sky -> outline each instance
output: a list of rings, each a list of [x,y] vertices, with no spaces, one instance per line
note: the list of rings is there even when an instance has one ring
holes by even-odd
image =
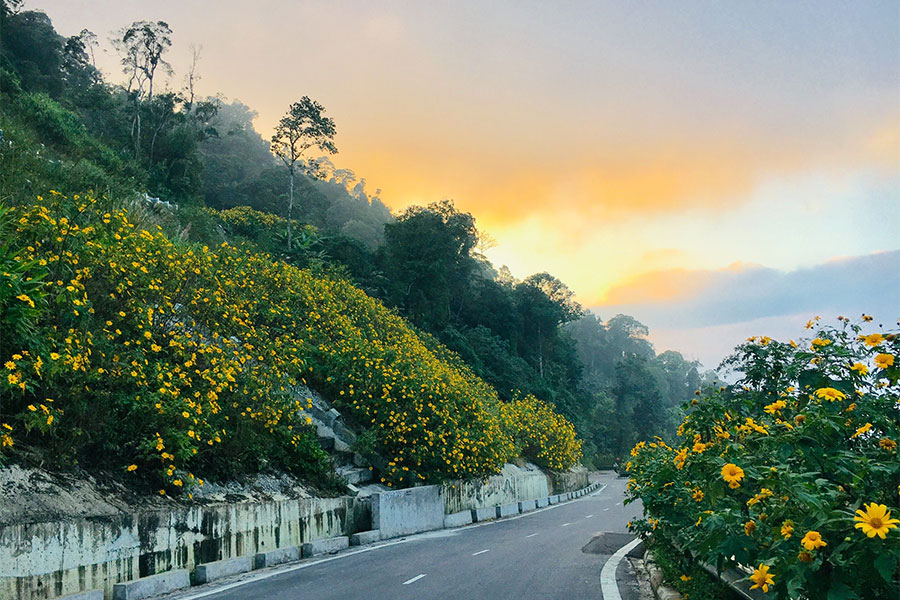
[[[363,177],[393,210],[450,198],[498,242],[487,255],[519,278],[547,270],[568,285],[581,303],[605,319],[624,312],[649,325],[656,350],[675,349],[711,368],[748,335],[795,338],[811,315],[856,317],[865,311],[890,326],[900,313],[900,2],[883,2],[540,2],[536,1],[312,2],[289,0],[234,1],[31,0],[26,7],[44,10],[64,36],[88,28],[103,38],[136,20],[165,20],[173,30],[171,87],[181,88],[192,44],[201,48],[199,92],[242,101],[259,113],[254,125],[266,138],[289,104],[305,94],[322,103],[338,127],[336,164]],[[120,76],[112,50],[97,59],[111,81]]]

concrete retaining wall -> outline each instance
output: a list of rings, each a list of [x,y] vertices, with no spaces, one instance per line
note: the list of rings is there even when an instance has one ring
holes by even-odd
[[[560,473],[552,472],[547,475],[551,479],[552,494],[562,494],[587,487],[589,484],[588,470],[579,465],[566,472]]]
[[[107,598],[111,598],[114,584],[175,569],[191,570],[198,564],[263,552],[314,540],[350,534],[370,528],[369,503],[349,497],[335,498],[316,498],[206,506],[178,506],[170,510],[53,522],[13,525],[0,528],[0,598],[47,599],[91,589],[103,589]]]
[[[546,497],[551,493],[551,482],[547,474],[530,464],[523,467],[506,464],[499,475],[490,477],[483,481],[479,480],[471,482],[457,481],[450,482],[442,486],[442,496],[444,500],[444,509],[446,514],[492,506],[511,504],[520,501]]]
[[[372,520],[371,529],[379,529],[383,539],[443,528],[444,520],[444,503],[441,497],[441,487],[433,485],[373,494],[371,508]]]

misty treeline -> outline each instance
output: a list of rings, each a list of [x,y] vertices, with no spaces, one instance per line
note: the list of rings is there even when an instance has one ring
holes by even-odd
[[[494,241],[478,229],[473,215],[458,211],[449,200],[409,208],[397,216],[350,170],[337,168],[329,158],[301,155],[285,160],[283,139],[272,145],[253,128],[254,110],[238,102],[198,95],[195,90],[202,73],[202,53],[194,48],[188,71],[177,77],[166,60],[173,34],[165,22],[136,21],[105,38],[86,30],[68,39],[58,34],[44,12],[23,10],[21,0],[0,0],[0,203],[17,204],[53,189],[69,195],[89,190],[115,197],[155,197],[176,206],[173,226],[182,238],[212,245],[225,241],[250,243],[288,262],[348,279],[399,312],[415,326],[452,349],[506,400],[529,392],[552,403],[574,423],[585,444],[585,460],[603,466],[636,442],[658,434],[671,435],[681,418],[681,407],[702,384],[697,365],[670,351],[657,355],[647,338],[647,327],[623,314],[605,321],[578,306],[566,285],[547,272],[516,280],[505,267],[495,268],[483,254]],[[94,59],[105,46],[120,58],[124,83],[106,82]],[[320,116],[318,148],[334,153],[334,122]],[[305,97],[291,107],[282,123],[299,107],[324,108]],[[295,242],[286,240],[293,228]]]

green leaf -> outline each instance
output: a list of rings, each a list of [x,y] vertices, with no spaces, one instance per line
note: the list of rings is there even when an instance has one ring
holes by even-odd
[[[873,564],[880,575],[887,583],[892,583],[893,572],[897,565],[895,559],[888,553],[882,553],[874,560]]]
[[[838,582],[833,585],[828,591],[827,600],[853,600],[859,598],[857,594],[845,584]]]

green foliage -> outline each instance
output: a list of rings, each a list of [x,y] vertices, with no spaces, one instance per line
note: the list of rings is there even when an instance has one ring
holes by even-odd
[[[13,227],[10,209],[0,204],[0,243],[0,348],[9,348],[24,339],[31,344],[39,344],[37,320],[46,303],[44,284],[46,269],[37,261],[24,262],[16,259],[16,250],[11,244]]]
[[[742,375],[738,383],[698,398],[678,432],[683,440],[673,448],[661,441],[638,444],[632,452],[630,498],[641,500],[647,518],[633,524],[636,530],[679,542],[687,550],[712,565],[767,565],[774,574],[774,595],[779,598],[804,597],[888,598],[900,580],[900,530],[884,516],[877,517],[870,537],[861,523],[860,510],[878,516],[872,505],[884,506],[896,517],[900,461],[896,460],[900,423],[897,417],[900,340],[895,332],[866,334],[862,326],[842,319],[839,327],[819,327],[815,339],[798,344],[751,338],[727,363]],[[824,544],[813,543],[820,536]]]
[[[683,597],[698,600],[722,600],[735,598],[734,594],[723,584],[715,579],[700,566],[688,555],[678,550],[661,538],[653,536],[646,539],[647,547],[652,552],[654,561],[663,573],[663,580],[671,587],[681,593]]]

